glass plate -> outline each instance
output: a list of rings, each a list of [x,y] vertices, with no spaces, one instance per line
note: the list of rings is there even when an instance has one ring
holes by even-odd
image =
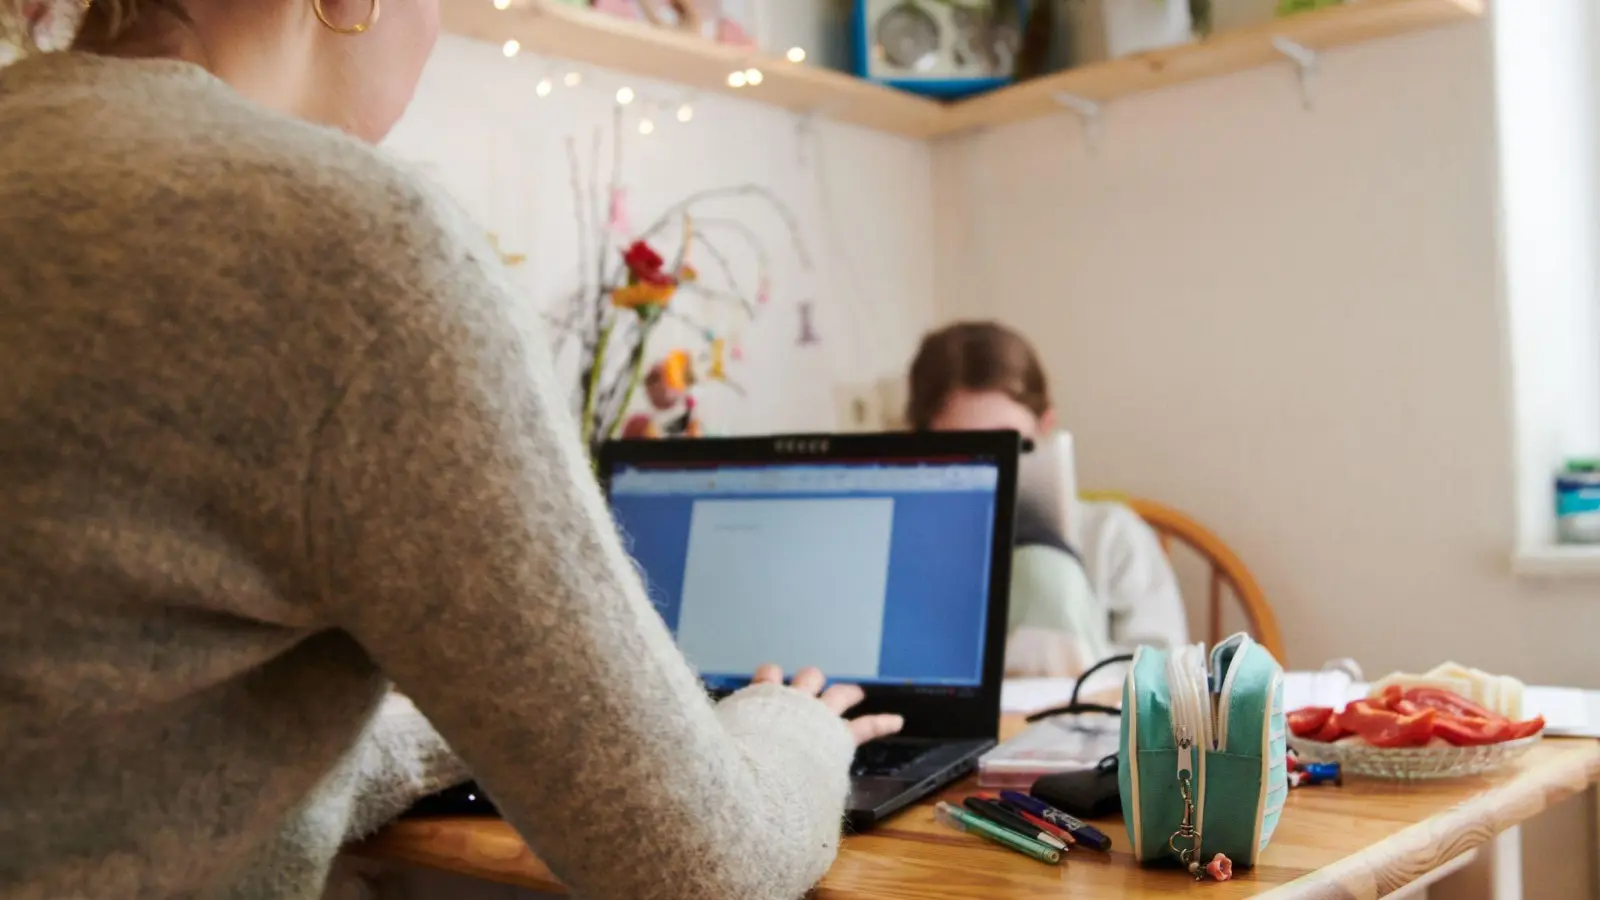
[[[1355,774],[1387,779],[1408,780],[1466,777],[1499,769],[1514,761],[1542,739],[1542,732],[1526,738],[1490,745],[1461,747],[1449,746],[1411,748],[1381,748],[1354,741],[1342,743],[1318,743],[1290,735],[1287,742],[1305,762],[1339,762],[1342,774]]]

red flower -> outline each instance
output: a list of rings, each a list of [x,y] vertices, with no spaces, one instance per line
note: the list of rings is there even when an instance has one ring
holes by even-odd
[[[663,258],[658,254],[644,241],[636,241],[625,250],[623,256],[624,261],[631,274],[640,278],[660,274],[664,263]]]

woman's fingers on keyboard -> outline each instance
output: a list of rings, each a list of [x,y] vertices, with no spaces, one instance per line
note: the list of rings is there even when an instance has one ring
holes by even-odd
[[[825,677],[821,671],[815,667],[807,667],[799,670],[794,676],[791,682],[791,687],[809,695],[815,696],[821,692],[826,682]]]
[[[864,716],[851,720],[847,723],[858,746],[873,740],[898,733],[905,723],[902,716],[888,714]]]
[[[851,708],[860,703],[864,698],[864,691],[856,685],[836,684],[823,691],[820,698],[830,711],[838,715],[842,715]]]

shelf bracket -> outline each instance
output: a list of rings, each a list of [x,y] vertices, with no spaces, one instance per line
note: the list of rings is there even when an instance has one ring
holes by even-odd
[[[1055,104],[1077,115],[1080,120],[1089,149],[1093,151],[1099,148],[1102,135],[1103,103],[1082,96],[1065,92],[1058,92],[1052,95]]]
[[[1297,68],[1303,105],[1308,110],[1313,107],[1313,89],[1320,66],[1319,53],[1292,39],[1282,35],[1275,35],[1272,39],[1273,47]]]

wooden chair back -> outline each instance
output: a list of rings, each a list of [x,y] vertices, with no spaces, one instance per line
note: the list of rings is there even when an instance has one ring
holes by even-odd
[[[1222,602],[1225,591],[1232,594],[1241,606],[1251,635],[1287,668],[1282,637],[1277,620],[1256,579],[1235,552],[1213,532],[1188,515],[1174,508],[1154,501],[1138,498],[1123,498],[1124,502],[1138,514],[1156,533],[1169,557],[1174,539],[1188,547],[1210,566],[1207,615],[1207,645],[1213,645],[1223,638]]]

